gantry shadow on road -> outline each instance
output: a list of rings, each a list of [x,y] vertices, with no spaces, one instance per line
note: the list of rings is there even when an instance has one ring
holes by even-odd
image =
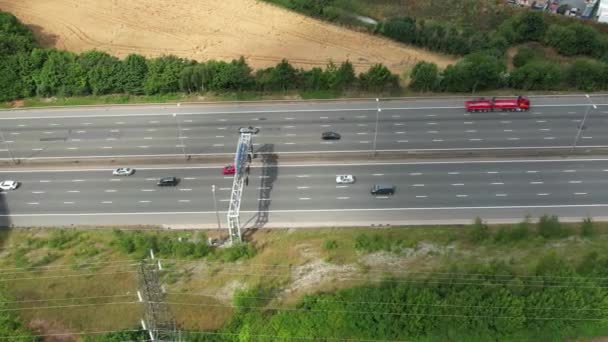
[[[249,229],[245,230],[244,237],[246,239],[258,229],[263,228],[268,221],[269,217],[269,211],[271,204],[271,191],[272,193],[274,183],[278,176],[278,155],[274,153],[274,144],[263,144],[254,154],[261,159],[261,180],[259,189],[257,214],[248,221],[255,220]],[[246,226],[248,222],[244,225]]]
[[[11,195],[4,191],[0,191],[0,229],[4,230],[11,227],[12,223],[10,218],[10,214],[8,205],[8,201],[10,196]]]

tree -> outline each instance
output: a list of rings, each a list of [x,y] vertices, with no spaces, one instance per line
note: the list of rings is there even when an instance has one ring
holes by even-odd
[[[413,43],[416,39],[417,35],[416,20],[410,17],[395,17],[381,23],[379,30],[382,34],[388,37],[402,42],[409,43]]]
[[[442,73],[443,78],[440,86],[447,91],[458,92],[466,92],[501,88],[504,84],[504,75],[506,71],[506,66],[503,61],[495,56],[480,52],[468,55],[454,65],[448,66]]]
[[[20,22],[15,16],[9,13],[0,11],[0,56],[6,56],[19,53],[30,52],[35,46],[35,39],[31,30]]]
[[[182,69],[186,66],[186,61],[175,56],[164,56],[147,61],[148,71],[144,83],[144,92],[149,95],[154,94],[164,94],[179,91],[179,80]]]
[[[118,92],[123,90],[120,83],[120,75],[123,70],[120,60],[104,52],[96,51],[90,51],[79,55],[78,62],[86,72],[88,86],[91,92],[95,95],[105,94]]]
[[[118,81],[123,91],[128,94],[142,94],[144,91],[144,83],[148,72],[148,68],[146,58],[140,55],[130,53],[122,63],[122,70]]]
[[[210,90],[224,91],[228,90],[241,91],[250,89],[254,81],[251,74],[251,69],[246,62],[243,57],[237,60],[233,60],[229,63],[223,62],[215,62],[215,65],[210,70],[211,81],[209,87]]]
[[[538,11],[525,11],[517,17],[514,24],[519,41],[541,41],[545,33],[546,27],[546,22],[545,24],[543,13]]]
[[[433,63],[425,62],[418,62],[414,67],[411,74],[410,79],[410,88],[420,91],[430,91],[436,88],[438,82],[438,78],[439,74],[437,65]]]
[[[340,67],[336,68],[334,64],[330,63],[327,67],[325,71],[325,77],[327,81],[327,86],[331,89],[337,91],[341,91],[347,88],[352,86],[356,79],[354,68],[350,61],[346,61],[341,63]]]
[[[393,89],[398,88],[398,76],[391,73],[389,69],[385,66],[381,64],[374,64],[366,73],[361,73],[359,77],[362,88],[368,90],[376,91],[389,90]]]
[[[20,97],[22,93],[22,83],[19,71],[18,56],[8,56],[4,58],[0,58],[0,79],[0,101],[9,101]]]
[[[597,31],[591,27],[579,23],[575,23],[567,26],[551,25],[547,31],[544,40],[546,44],[555,48],[559,53],[567,56],[601,54],[601,51],[598,51],[601,46],[599,40]]]
[[[567,69],[567,78],[568,84],[580,90],[587,91],[592,91],[601,89],[605,89],[608,84],[608,65],[598,62],[586,59],[578,59]]]
[[[44,96],[56,95],[65,96],[82,95],[86,94],[87,88],[87,79],[86,74],[82,67],[77,61],[77,55],[65,51],[51,50],[40,71],[36,78],[37,94]]]
[[[294,88],[297,82],[298,75],[296,69],[284,58],[280,63],[273,67],[258,71],[256,78],[258,84],[258,88],[263,91],[274,90],[280,90],[285,91]]]
[[[534,90],[546,90],[559,89],[564,77],[561,67],[554,63],[542,61],[534,61],[536,62],[531,62],[511,72],[510,77],[511,84],[515,89]]]

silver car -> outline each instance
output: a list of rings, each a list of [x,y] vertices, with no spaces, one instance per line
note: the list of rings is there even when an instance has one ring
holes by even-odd
[[[116,176],[129,176],[135,173],[135,169],[129,168],[118,168],[114,170],[113,171],[113,175]]]
[[[9,191],[17,189],[19,187],[20,183],[16,181],[10,180],[5,180],[1,182],[0,183],[0,189],[4,191]]]

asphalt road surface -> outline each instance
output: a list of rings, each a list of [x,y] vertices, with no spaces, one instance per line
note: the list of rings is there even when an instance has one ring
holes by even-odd
[[[81,158],[131,156],[227,155],[234,154],[238,138],[238,127],[255,126],[261,128],[254,140],[254,147],[274,144],[274,153],[335,153],[371,151],[376,136],[376,150],[381,151],[570,148],[575,144],[580,148],[608,146],[608,96],[571,95],[554,97],[532,97],[532,111],[526,112],[467,113],[463,109],[463,98],[448,98],[393,100],[330,101],[320,102],[152,105],[112,107],[88,107],[14,110],[0,111],[0,159]],[[334,131],[343,135],[341,141],[321,141],[320,136],[323,131]],[[376,115],[378,115],[378,127],[376,135]]]
[[[602,219],[608,206],[608,160],[520,160],[362,164],[276,165],[271,157],[262,162],[256,159],[243,194],[241,220],[246,227],[332,226],[391,224],[465,223],[477,216],[494,221],[517,221],[528,215],[554,214],[571,219],[589,216]],[[0,194],[0,209],[4,212],[2,224],[24,226],[39,225],[163,224],[172,227],[216,227],[212,185],[216,186],[216,200],[223,226],[231,193],[232,177],[221,175],[221,167],[176,167],[170,168],[140,168],[130,177],[114,177],[109,170],[0,170],[0,178],[22,181],[20,189]],[[397,188],[395,196],[371,196],[370,189],[375,183],[392,183]],[[157,187],[156,182],[161,176],[177,176],[182,180],[177,187]],[[357,182],[349,185],[336,184],[335,177],[341,174],[353,174]]]

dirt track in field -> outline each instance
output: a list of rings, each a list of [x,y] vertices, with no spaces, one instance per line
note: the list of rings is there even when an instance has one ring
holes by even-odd
[[[212,59],[229,60],[244,56],[253,68],[272,66],[285,57],[298,67],[307,68],[326,65],[329,59],[337,63],[349,59],[358,71],[364,70],[374,63],[383,63],[395,72],[400,73],[422,60],[434,62],[443,67],[453,62],[452,58],[396,43],[389,40],[357,32],[309,18],[283,9],[253,0],[14,0],[0,0],[0,10],[11,12],[26,24],[32,27],[42,45],[78,52],[93,49],[105,51],[120,57],[135,53],[151,56],[170,54],[202,61]]]

